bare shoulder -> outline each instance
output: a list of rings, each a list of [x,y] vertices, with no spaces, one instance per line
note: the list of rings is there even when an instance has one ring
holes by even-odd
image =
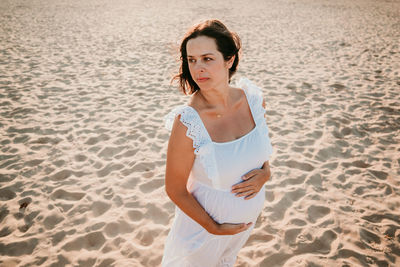
[[[236,101],[239,102],[240,102],[246,99],[246,95],[243,89],[234,87],[230,88],[232,89],[233,95]]]
[[[188,107],[189,106],[193,108],[197,111],[201,111],[202,109],[203,104],[201,100],[201,99],[197,93],[197,92],[193,94],[192,95],[188,103]]]
[[[246,94],[243,89],[233,87],[235,88],[231,88],[233,93],[234,103],[233,107],[239,110],[244,104],[246,107],[247,99]]]

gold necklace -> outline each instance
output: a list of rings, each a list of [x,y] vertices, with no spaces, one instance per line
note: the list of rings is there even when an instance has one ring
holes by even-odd
[[[194,93],[199,94],[200,94],[203,99],[205,99],[203,95],[202,95],[200,90],[199,90]],[[220,114],[216,113],[216,117],[219,118],[223,117],[222,116],[222,114]]]

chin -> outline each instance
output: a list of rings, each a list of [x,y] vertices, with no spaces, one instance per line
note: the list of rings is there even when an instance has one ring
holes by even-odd
[[[201,90],[205,91],[209,90],[213,88],[215,88],[215,83],[211,82],[212,81],[208,81],[204,83],[196,83],[199,87]]]

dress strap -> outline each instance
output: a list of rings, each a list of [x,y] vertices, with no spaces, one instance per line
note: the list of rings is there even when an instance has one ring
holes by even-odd
[[[246,93],[248,97],[249,101],[250,108],[252,109],[253,117],[261,135],[266,143],[266,154],[265,161],[269,160],[270,156],[273,152],[272,145],[269,136],[269,129],[266,120],[265,115],[266,111],[262,105],[263,97],[262,90],[248,79],[242,77],[237,84],[237,86],[243,89]]]
[[[249,104],[252,111],[253,115],[256,125],[259,125],[265,123],[265,118],[264,116],[266,111],[263,107],[262,105],[263,99],[262,90],[252,82],[249,79],[241,77],[236,86],[242,88],[245,92],[248,98]]]

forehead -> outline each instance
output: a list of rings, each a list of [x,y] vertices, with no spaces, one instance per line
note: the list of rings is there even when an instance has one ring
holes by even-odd
[[[188,57],[189,56],[199,56],[207,53],[211,53],[215,54],[219,52],[217,49],[216,41],[212,38],[204,36],[198,36],[198,37],[188,40],[186,47]]]

